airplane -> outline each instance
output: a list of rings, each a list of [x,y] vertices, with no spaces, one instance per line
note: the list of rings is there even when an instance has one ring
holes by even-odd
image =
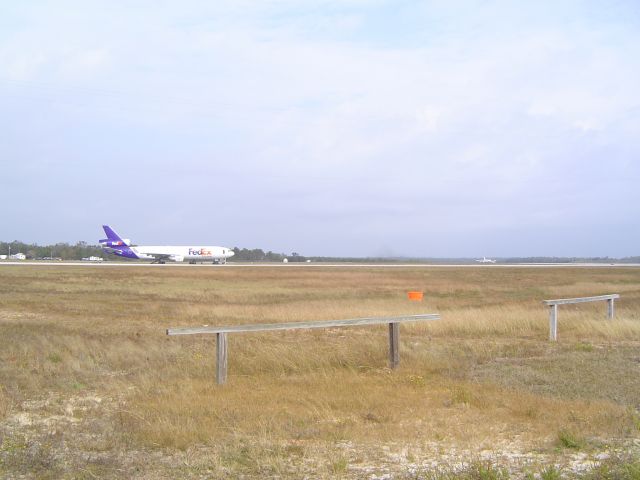
[[[152,260],[152,263],[164,264],[168,260],[178,262],[182,262],[188,260],[191,265],[197,262],[211,261],[215,264],[225,264],[226,260],[234,255],[234,251],[230,248],[217,246],[131,246],[131,239],[123,239],[108,225],[103,225],[103,230],[108,238],[99,240],[100,245],[105,252],[118,256],[133,259]]]
[[[483,263],[496,263],[496,260],[485,258],[484,255],[482,259],[477,259],[476,262]]]

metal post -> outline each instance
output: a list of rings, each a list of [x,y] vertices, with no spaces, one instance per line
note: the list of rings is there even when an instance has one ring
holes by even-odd
[[[614,303],[614,299],[612,298],[607,300],[608,306],[607,318],[610,319],[614,318],[615,310]]]
[[[399,351],[399,323],[395,322],[389,324],[389,358],[390,368],[392,369],[396,368],[399,364],[400,360]]]
[[[550,328],[549,339],[552,341],[557,341],[557,317],[558,305],[554,304],[550,306],[549,326]]]
[[[217,384],[223,384],[226,382],[227,372],[227,342],[226,333],[216,333],[216,354],[217,358],[216,371],[216,380]]]

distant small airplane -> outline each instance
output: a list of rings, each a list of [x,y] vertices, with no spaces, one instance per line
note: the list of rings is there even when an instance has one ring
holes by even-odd
[[[99,241],[102,248],[105,252],[118,256],[134,259],[150,260],[154,263],[164,264],[166,260],[181,262],[188,260],[192,265],[197,262],[212,261],[212,263],[226,263],[226,260],[234,255],[234,251],[228,247],[210,246],[132,246],[130,239],[123,239],[108,225],[102,225],[107,238]]]
[[[489,259],[483,256],[483,258],[481,259],[477,259],[476,262],[483,263],[496,263],[496,260],[492,259]]]

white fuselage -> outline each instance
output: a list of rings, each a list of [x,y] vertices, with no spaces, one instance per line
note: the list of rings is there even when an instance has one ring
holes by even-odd
[[[230,248],[217,246],[136,246],[129,248],[141,259],[152,259],[167,258],[174,261],[203,261],[226,260],[234,255],[234,251]]]

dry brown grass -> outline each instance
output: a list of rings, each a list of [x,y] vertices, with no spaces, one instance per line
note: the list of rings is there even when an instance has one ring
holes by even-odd
[[[550,463],[564,454],[558,443],[559,431],[583,439],[586,451],[624,443],[638,436],[640,329],[640,269],[412,268],[393,269],[269,268],[47,268],[3,266],[0,270],[0,418],[5,418],[0,438],[0,473],[62,476],[74,471],[96,476],[196,477],[210,475],[357,477],[367,472],[403,472],[407,464],[438,458],[453,462],[452,450],[463,456],[486,450],[510,450],[545,456]],[[387,370],[386,329],[371,327],[229,335],[229,383],[222,388],[214,385],[214,342],[212,337],[166,337],[163,329],[174,326],[315,320],[433,312],[442,313],[442,321],[401,326],[401,367],[396,371]],[[547,312],[541,299],[614,293],[622,294],[614,321],[605,320],[605,303],[560,307],[558,344],[548,342]],[[38,444],[32,464],[48,467],[30,468],[16,458]],[[424,290],[425,302],[408,302],[407,290]]]

